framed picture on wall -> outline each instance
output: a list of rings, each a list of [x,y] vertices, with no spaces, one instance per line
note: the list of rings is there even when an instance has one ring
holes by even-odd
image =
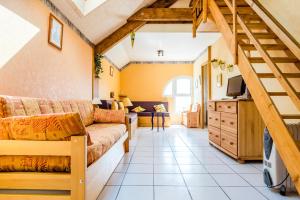
[[[114,70],[113,66],[110,66],[110,76],[112,76],[113,78]]]
[[[57,19],[54,15],[50,13],[49,20],[48,40],[48,43],[56,48],[60,50],[62,49],[63,31],[63,23]]]

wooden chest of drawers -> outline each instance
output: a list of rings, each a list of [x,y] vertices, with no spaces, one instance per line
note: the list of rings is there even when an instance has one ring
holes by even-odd
[[[241,162],[243,162],[246,160],[261,160],[263,153],[263,131],[265,126],[263,121],[253,101],[249,100],[224,100],[220,101],[208,101],[208,123],[209,139],[210,143],[222,151]]]

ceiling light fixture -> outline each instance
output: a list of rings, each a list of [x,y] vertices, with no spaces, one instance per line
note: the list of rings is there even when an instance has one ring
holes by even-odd
[[[157,50],[157,53],[159,57],[162,56],[164,56],[164,51],[162,50]]]

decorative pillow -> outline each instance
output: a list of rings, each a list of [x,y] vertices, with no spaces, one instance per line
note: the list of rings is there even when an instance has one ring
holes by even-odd
[[[94,117],[94,121],[100,123],[125,123],[125,111],[123,110],[112,110],[96,108],[95,110]]]
[[[43,141],[47,140],[49,141],[70,140],[70,136],[82,135],[86,135],[86,131],[84,126],[78,113],[69,113],[65,114],[49,114],[33,116],[20,116],[4,118],[0,119],[0,140],[38,140]]]
[[[125,110],[124,103],[123,102],[119,102],[119,110]]]
[[[111,105],[111,110],[118,110],[118,102],[114,101],[113,101]]]
[[[166,108],[165,107],[163,104],[157,104],[159,105],[154,105],[154,108],[156,112],[166,112]]]
[[[139,106],[137,108],[136,106],[133,110],[132,108],[132,111],[137,113],[145,111],[147,109],[142,108],[144,107]]]

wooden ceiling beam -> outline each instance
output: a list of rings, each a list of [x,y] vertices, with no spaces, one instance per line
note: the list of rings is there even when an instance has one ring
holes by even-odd
[[[131,21],[129,22],[128,22],[119,28],[100,42],[96,45],[95,50],[96,55],[98,53],[103,54],[111,48],[121,40],[127,36],[130,32],[138,30],[141,27],[147,23],[143,21]],[[169,7],[174,4],[177,0],[158,0],[151,5],[147,8],[164,8]]]
[[[162,22],[167,21],[172,22],[192,22],[192,9],[188,8],[144,8],[139,11],[128,19],[128,21],[135,21],[154,22]]]

